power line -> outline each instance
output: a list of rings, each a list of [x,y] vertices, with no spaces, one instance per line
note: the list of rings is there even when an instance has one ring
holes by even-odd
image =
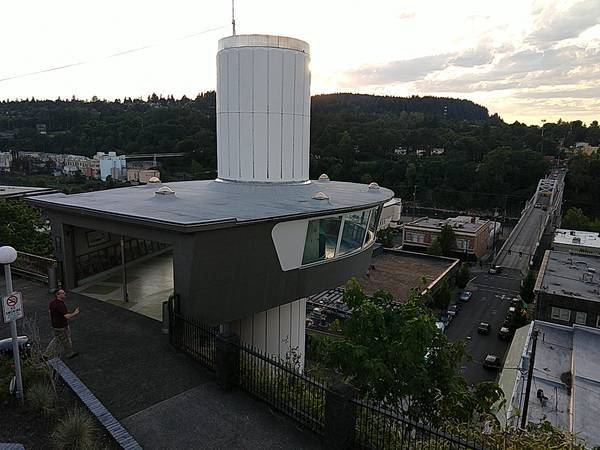
[[[229,27],[225,25],[208,29],[195,33],[183,36],[173,39],[161,42],[156,44],[152,44],[125,50],[101,57],[68,64],[60,66],[52,67],[31,72],[0,78],[0,82],[4,82],[8,81],[37,75],[49,72],[61,70],[83,65],[99,60],[108,59],[122,56],[146,50],[164,45],[167,42],[179,41],[188,39]]]

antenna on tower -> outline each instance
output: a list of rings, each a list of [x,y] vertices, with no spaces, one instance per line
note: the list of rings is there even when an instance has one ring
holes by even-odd
[[[236,30],[235,15],[235,9],[234,4],[235,0],[232,0],[232,24],[233,36],[237,35],[236,34]]]

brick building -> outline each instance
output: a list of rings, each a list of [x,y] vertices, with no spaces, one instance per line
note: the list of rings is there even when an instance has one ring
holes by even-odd
[[[535,314],[537,319],[565,325],[577,324],[600,328],[600,257],[567,253],[549,250],[545,253],[534,289],[536,305]]]
[[[446,225],[451,226],[456,237],[456,241],[454,253],[470,258],[474,257],[478,259],[486,255],[491,248],[494,229],[494,222],[489,220],[468,216],[457,216],[457,217],[446,219],[429,218],[427,217],[418,219],[404,225],[404,237],[403,246],[408,249],[423,250],[427,250],[434,241],[440,236],[442,228]]]

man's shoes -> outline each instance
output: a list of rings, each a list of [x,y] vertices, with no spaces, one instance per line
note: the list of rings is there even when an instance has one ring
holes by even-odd
[[[75,352],[73,353],[67,357],[69,358],[67,359],[71,359],[79,355],[79,352]]]

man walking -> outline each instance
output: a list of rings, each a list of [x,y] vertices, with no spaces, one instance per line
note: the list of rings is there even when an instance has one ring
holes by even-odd
[[[60,344],[64,353],[69,358],[73,358],[79,354],[73,350],[68,322],[74,317],[79,314],[79,307],[76,307],[73,312],[69,312],[65,303],[66,294],[64,290],[60,289],[55,292],[55,296],[53,300],[49,305],[49,310],[54,336],[45,353],[48,354],[58,342]]]

